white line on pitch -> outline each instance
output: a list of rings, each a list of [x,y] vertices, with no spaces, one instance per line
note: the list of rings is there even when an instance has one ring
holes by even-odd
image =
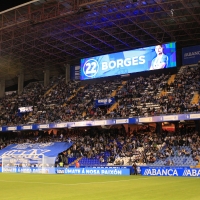
[[[93,182],[77,183],[68,184],[58,183],[52,183],[38,182],[34,182],[18,181],[14,181],[0,180],[0,182],[13,183],[23,183],[27,184],[25,183],[33,184],[37,184],[52,185],[70,185],[68,186],[72,185],[70,186],[77,185],[92,184],[101,184],[110,183],[125,182],[137,180],[141,180],[148,179],[151,177],[147,178],[143,178],[131,179],[127,180],[111,181],[97,182]]]

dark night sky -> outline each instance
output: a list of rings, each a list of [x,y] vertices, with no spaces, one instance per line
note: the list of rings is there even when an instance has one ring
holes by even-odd
[[[8,9],[22,4],[28,2],[32,1],[30,0],[0,0],[0,12]]]

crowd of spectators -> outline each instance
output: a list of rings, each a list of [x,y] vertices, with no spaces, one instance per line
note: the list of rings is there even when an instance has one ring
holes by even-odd
[[[126,117],[142,115],[152,115],[160,112],[159,102],[161,89],[164,83],[168,80],[170,76],[168,75],[163,75],[165,74],[159,75],[160,74],[156,75],[152,75],[148,77],[139,77],[132,80],[127,81],[127,83],[119,92],[118,90],[117,96],[119,100],[119,105],[115,111],[114,112],[118,115],[122,117]]]
[[[0,136],[0,150],[11,144],[15,144],[32,143],[30,144],[39,143],[44,143],[55,142],[59,142],[63,141],[62,135],[60,133],[58,136],[51,133],[50,134],[46,132],[47,133],[35,131],[30,131],[32,132],[11,132],[1,133]]]
[[[79,113],[79,111],[76,106],[72,104],[73,99],[69,100],[72,96],[76,96],[76,92],[80,86],[80,82],[78,81],[71,81],[66,84],[65,82],[65,78],[63,78],[49,93],[49,94],[40,99],[40,103],[39,101],[37,108],[31,113],[31,116],[30,121],[36,123],[43,123],[54,122],[69,121],[73,120],[75,113],[78,117]]]
[[[172,90],[166,94],[168,95],[165,96],[167,104],[166,105],[166,109],[168,113],[192,112],[200,110],[199,109],[199,102],[196,104],[191,104],[191,101],[193,97],[195,92],[198,92],[200,95],[200,70],[199,66],[194,66],[192,67],[183,67],[177,75],[174,82],[169,85],[170,89]]]
[[[32,107],[34,111],[38,109],[41,100],[49,89],[61,79],[61,77],[52,77],[49,86],[45,88],[43,84],[43,82],[32,82],[27,85],[24,89],[22,93],[22,94],[19,95],[15,92],[9,94],[4,96],[4,98],[0,99],[0,125],[11,125],[9,126],[21,124],[26,124],[29,122],[30,114],[29,112],[21,113],[19,112],[19,108],[22,107]]]
[[[0,116],[1,124],[4,125],[20,124],[24,124],[26,123],[27,113],[26,113],[22,116],[19,115],[18,110],[21,107],[35,106],[38,101],[40,101],[41,95],[45,94],[44,93],[44,88],[42,83],[38,82],[35,82],[30,84],[26,87],[21,95],[16,95],[16,93],[6,96],[2,99],[0,101],[0,112],[1,110]]]
[[[196,67],[183,67],[176,76],[175,80],[169,84],[167,82],[170,76],[160,75],[162,76],[156,75],[150,76],[147,78],[139,77],[133,80],[129,80],[127,83],[117,94],[119,101],[119,105],[114,112],[118,115],[123,117],[138,116],[149,116],[163,114],[174,113],[193,112],[200,111],[199,102],[196,104],[190,104],[195,92],[200,93],[200,69],[197,65]],[[163,90],[163,94],[161,93]]]
[[[108,99],[114,97],[114,96],[113,92],[117,90],[122,84],[123,81],[119,79],[114,79],[116,80],[104,81],[101,83],[99,83],[88,85],[87,89],[85,89],[85,96],[84,98],[86,99],[85,110],[84,110],[85,112],[84,119],[105,119],[109,117],[108,113],[107,115],[108,107],[106,106],[101,107],[103,108],[97,107],[95,105],[95,100],[104,99]]]
[[[200,76],[200,67],[182,67],[176,76],[175,80],[168,84],[168,81],[171,75],[158,74],[145,77],[139,77],[125,81],[118,79],[82,85],[80,81],[70,81],[66,84],[65,78],[60,77],[51,83],[48,88],[44,88],[42,82],[35,82],[30,84],[26,87],[21,95],[12,94],[0,100],[0,125],[14,125],[23,124],[44,123],[70,121],[76,121],[102,119],[127,117],[140,116],[148,116],[171,113],[194,112],[199,111],[199,104],[190,104],[195,92],[200,92],[200,86],[199,82]],[[114,96],[117,106],[111,110],[109,104],[101,107],[95,105],[95,100],[110,98]],[[18,109],[24,106],[33,106],[33,111],[22,114],[19,114]],[[54,85],[56,86],[48,92],[46,91]]]
[[[83,129],[59,130],[56,135],[52,132],[47,132],[45,133],[36,131],[34,132],[26,132],[3,134],[0,135],[0,150],[10,144],[32,143],[38,143],[57,142],[61,141],[72,142],[73,144],[71,148],[64,152],[66,162],[69,158],[80,159],[86,158],[89,159],[95,159],[102,163],[110,165],[131,165],[136,162],[139,165],[151,164],[159,161],[163,161],[162,165],[173,165],[172,159],[167,159],[169,158],[186,156],[190,157],[197,165],[200,160],[200,138],[193,128],[189,128],[187,132],[183,131],[186,129],[180,129],[180,132],[170,132],[164,131],[160,134],[155,133],[154,128],[147,126],[143,127],[136,131],[130,129],[126,131],[124,125],[119,128],[103,129],[94,127],[86,130]]]

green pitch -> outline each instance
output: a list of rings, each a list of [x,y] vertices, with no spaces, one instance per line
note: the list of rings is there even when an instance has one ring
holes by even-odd
[[[133,200],[152,200],[150,199],[159,200],[200,200],[200,192],[199,188],[200,182],[200,178],[162,177],[127,176],[120,177],[114,176],[100,176],[78,175],[60,175],[26,174],[4,174],[0,173],[0,199],[3,200]]]

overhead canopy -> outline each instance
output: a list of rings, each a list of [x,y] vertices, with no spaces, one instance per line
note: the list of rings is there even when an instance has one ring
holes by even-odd
[[[113,1],[97,0],[81,0],[77,1],[69,0],[40,0],[31,4],[15,8],[9,11],[0,14],[0,79],[6,79],[6,87],[17,83],[17,76],[20,70],[25,73],[25,80],[36,79],[43,80],[43,75],[42,71],[48,66],[51,70],[51,76],[55,76],[57,72],[62,73],[65,64],[75,65],[79,65],[80,59],[104,54],[150,46],[160,43],[166,43],[170,41],[177,41],[179,48],[198,44],[200,40],[200,4],[199,0],[153,0],[144,1],[118,0]]]

